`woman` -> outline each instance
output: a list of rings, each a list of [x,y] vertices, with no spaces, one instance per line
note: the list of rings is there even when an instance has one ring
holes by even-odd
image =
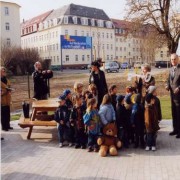
[[[7,131],[14,128],[10,127],[10,109],[11,97],[11,93],[10,82],[6,77],[6,69],[3,67],[1,67],[1,118],[2,130]]]
[[[95,84],[97,88],[98,96],[98,109],[102,101],[103,97],[106,93],[108,93],[107,85],[104,72],[100,70],[100,66],[101,66],[99,62],[97,61],[95,61],[91,63],[91,74],[89,80],[89,84]]]

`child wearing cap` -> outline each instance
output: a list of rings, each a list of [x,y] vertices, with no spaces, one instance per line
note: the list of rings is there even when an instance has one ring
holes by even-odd
[[[151,149],[153,151],[157,150],[156,149],[156,142],[157,132],[160,128],[159,129],[157,114],[155,108],[156,108],[154,104],[155,104],[155,99],[153,95],[153,94],[149,93],[151,94],[147,94],[145,101],[145,119],[146,135],[146,149],[144,150],[149,151]]]
[[[70,115],[73,108],[73,104],[71,100],[71,91],[68,89],[67,89],[63,91],[63,94],[65,98],[65,104],[67,108],[67,118],[69,122],[69,138],[68,136],[69,140],[69,147],[73,146],[75,140],[74,136],[75,138],[75,132],[74,121],[72,120],[70,120]]]
[[[149,86],[149,87],[147,91],[149,95],[150,93],[154,95],[156,109],[158,118],[158,121],[161,121],[162,119],[161,105],[160,102],[159,98],[157,96],[157,87],[155,86]]]
[[[65,135],[68,131],[67,125],[68,119],[68,112],[67,114],[68,110],[66,105],[65,107],[65,97],[64,95],[60,95],[58,100],[59,104],[59,106],[56,111],[55,113],[55,117],[54,118],[57,123],[58,123],[57,127],[58,131],[59,145],[60,148],[63,147],[64,137]]]
[[[87,140],[85,131],[85,127],[83,119],[83,115],[85,114],[86,109],[84,105],[83,104],[83,100],[81,96],[77,95],[75,97],[75,104],[71,113],[70,121],[73,121],[75,125],[75,147],[76,149],[82,147],[80,148],[85,149],[86,147],[86,142]]]
[[[118,137],[123,143],[124,147],[128,148],[129,144],[128,139],[128,131],[127,133],[128,127],[128,121],[127,117],[128,119],[126,112],[127,114],[127,111],[124,105],[124,100],[125,96],[121,95],[117,95],[116,100],[117,104],[116,105],[116,120],[118,131]]]

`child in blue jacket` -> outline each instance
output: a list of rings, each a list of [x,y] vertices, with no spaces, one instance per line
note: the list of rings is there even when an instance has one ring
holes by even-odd
[[[65,107],[65,97],[66,96],[63,95],[59,96],[59,101],[58,99],[59,105],[59,106],[55,113],[55,117],[54,117],[56,122],[58,122],[57,129],[58,127],[58,134],[59,142],[59,146],[60,148],[63,147],[64,137],[66,133],[67,135],[68,129],[67,124],[69,123],[68,120],[68,110],[66,105]]]
[[[94,149],[94,152],[98,152],[98,148],[97,141],[98,136],[100,133],[100,118],[97,109],[97,102],[95,98],[90,98],[92,99],[88,99],[87,104],[86,114],[83,117],[84,123],[87,127],[88,133],[88,152],[92,152]]]

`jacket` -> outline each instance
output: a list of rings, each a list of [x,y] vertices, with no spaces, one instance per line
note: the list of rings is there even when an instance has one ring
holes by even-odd
[[[85,108],[82,104],[82,106],[78,107],[75,106],[72,111],[71,113],[70,120],[71,122],[72,120],[75,124],[75,127],[79,130],[80,129],[84,129],[85,128],[83,118],[84,113],[85,115]]]
[[[59,106],[55,113],[54,118],[56,122],[60,123],[61,119],[64,123],[64,125],[68,125],[69,121],[68,116],[68,110],[66,106]]]
[[[180,101],[180,91],[178,94],[174,94],[174,90],[177,88],[179,88],[180,90],[180,63],[179,65],[178,63],[177,68],[175,72],[174,78],[172,80],[171,76],[171,72],[173,69],[173,67],[170,68],[169,77],[168,75],[167,83],[167,87],[169,88],[171,95],[171,96],[173,99],[178,101],[179,103]]]
[[[10,81],[7,79],[6,78],[7,83],[2,82],[2,79],[1,82],[1,106],[10,106],[11,100],[11,96],[10,91],[6,88],[10,88]]]
[[[42,74],[44,73],[38,71],[34,71],[32,75],[34,83],[34,98],[39,99],[41,99],[39,98],[43,95],[45,95],[49,93],[48,81],[47,80],[53,77],[53,72],[49,73]]]
[[[99,113],[102,124],[105,125],[111,122],[116,120],[116,117],[114,109],[112,105],[113,104],[104,104],[106,105],[101,105],[100,108]]]
[[[100,133],[101,124],[100,123],[100,118],[97,110],[93,110],[90,112],[86,112],[84,116],[83,117],[84,123],[87,127],[88,129],[88,133],[96,135],[99,135]]]
[[[145,117],[145,122],[146,132],[149,133],[155,133],[160,129],[158,123],[157,113],[156,110],[155,105],[146,104],[145,109],[145,115],[144,113]]]

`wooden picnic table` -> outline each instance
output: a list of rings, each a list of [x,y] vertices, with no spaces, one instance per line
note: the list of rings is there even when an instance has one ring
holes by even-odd
[[[32,114],[30,118],[27,118],[21,117],[18,124],[20,127],[25,128],[29,127],[29,131],[27,137],[27,139],[30,139],[32,131],[34,126],[56,126],[57,124],[55,120],[50,120],[50,121],[46,119],[46,120],[41,119],[43,118],[38,119],[41,115],[37,112],[47,112],[51,111],[55,112],[59,105],[57,99],[49,99],[47,100],[42,100],[34,101],[32,104]]]

